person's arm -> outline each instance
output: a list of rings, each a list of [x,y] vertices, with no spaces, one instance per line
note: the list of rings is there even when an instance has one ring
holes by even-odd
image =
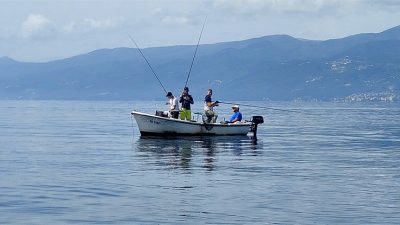
[[[233,123],[234,119],[235,121],[236,114],[233,114],[228,123]]]
[[[218,106],[219,101],[218,103],[218,101],[213,102],[212,103],[211,98],[206,98],[206,102],[208,107],[211,107]]]

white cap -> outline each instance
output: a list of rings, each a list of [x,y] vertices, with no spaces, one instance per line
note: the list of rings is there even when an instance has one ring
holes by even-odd
[[[233,105],[232,108],[239,108],[239,106],[237,105]]]

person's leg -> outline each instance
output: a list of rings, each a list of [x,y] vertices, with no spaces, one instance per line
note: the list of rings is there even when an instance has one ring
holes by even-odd
[[[175,119],[178,119],[179,117],[179,111],[173,111],[172,114],[174,116],[171,116]]]
[[[216,123],[218,116],[219,115],[214,112],[213,121],[213,123]]]
[[[186,110],[186,120],[190,121],[191,120],[192,120],[191,114],[191,110]]]
[[[213,119],[214,113],[214,112],[210,110],[206,110],[205,113],[205,114],[207,118],[207,123],[211,123]]]
[[[185,108],[182,108],[180,115],[180,119],[183,120],[185,120],[186,116],[186,112],[187,112]]]

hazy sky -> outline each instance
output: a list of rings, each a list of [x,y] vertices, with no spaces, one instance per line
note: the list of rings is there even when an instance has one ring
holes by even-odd
[[[295,37],[318,40],[337,38],[359,33],[379,32],[395,26],[400,25],[400,0],[146,0],[0,0],[0,56],[7,56],[17,60],[26,61],[46,61],[68,57],[103,48],[132,47],[127,33],[131,34],[141,47],[189,44],[196,44],[203,21],[207,15],[207,21],[201,43],[211,43],[236,40],[240,40],[274,34],[288,34]]]

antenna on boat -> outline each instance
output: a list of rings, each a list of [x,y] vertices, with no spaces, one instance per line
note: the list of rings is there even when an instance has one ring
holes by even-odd
[[[137,44],[131,36],[131,35],[128,34],[128,35],[130,39],[135,45],[140,53],[147,63],[152,72],[155,76],[158,81],[165,92],[166,94],[167,92],[165,88],[156,74],[151,65],[147,59],[144,55],[143,53]]]
[[[193,65],[196,55],[198,48],[202,35],[204,28],[206,23],[207,17],[206,17],[203,24],[201,31],[195,51],[193,57],[191,64],[184,87],[187,87],[187,85],[190,75]]]

